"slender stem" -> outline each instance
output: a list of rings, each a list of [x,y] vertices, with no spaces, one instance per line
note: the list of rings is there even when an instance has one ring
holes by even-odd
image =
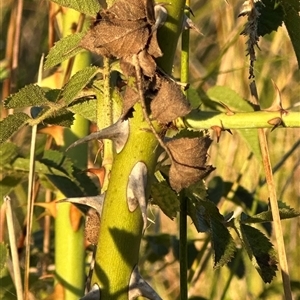
[[[7,225],[9,236],[10,246],[12,259],[13,273],[13,278],[16,289],[17,297],[18,300],[23,300],[22,282],[21,279],[20,268],[19,261],[18,252],[16,244],[15,234],[14,223],[14,219],[11,204],[11,200],[9,196],[5,196],[4,199],[6,206],[6,213]]]
[[[18,64],[19,59],[20,39],[21,29],[21,25],[23,6],[23,0],[18,0],[16,16],[16,23],[14,39],[13,53],[12,60],[12,74],[11,76],[12,80],[11,85],[12,83],[11,90],[12,93],[15,90],[16,84],[16,79]]]
[[[33,198],[35,169],[35,151],[36,141],[37,129],[37,125],[32,127],[30,155],[28,182],[27,206],[27,214],[26,237],[26,242],[25,261],[25,265],[24,288],[24,299],[27,300],[29,296],[29,279],[30,257],[31,234],[32,226],[33,209],[34,203],[34,198]]]
[[[180,261],[180,290],[181,300],[188,300],[188,280],[187,276],[188,268],[187,238],[187,205],[186,198],[181,193],[180,202],[180,247],[179,251]],[[181,82],[185,83],[189,83],[189,41],[190,37],[189,34],[189,30],[184,30],[182,34],[181,49]],[[189,18],[189,12],[187,9],[184,14]],[[190,1],[186,0],[186,4],[189,8],[190,4]],[[188,98],[188,90],[183,92]]]
[[[180,223],[180,233],[179,231],[180,237],[179,249],[180,269],[180,299],[183,300],[187,300],[188,298],[188,289],[187,274],[188,268],[187,247],[187,203],[186,199],[182,194],[180,201],[180,219],[179,217]]]
[[[282,277],[285,297],[286,300],[292,300],[292,296],[289,273],[286,255],[282,229],[279,211],[275,185],[273,175],[270,159],[268,146],[266,137],[264,129],[258,129],[259,140],[261,149],[264,169],[265,170],[266,180],[269,192],[269,199],[272,213],[275,235],[277,243],[279,263]],[[254,80],[250,85],[250,88],[253,99],[259,107],[258,95],[256,85]]]
[[[281,118],[283,124],[278,127],[279,128],[285,127],[290,128],[300,128],[300,113],[298,112],[292,111],[285,115],[283,115],[278,111],[273,112],[269,111],[241,112],[237,112],[232,115],[229,115],[225,113],[208,111],[203,111],[193,110],[190,114],[182,119],[182,122],[179,118],[177,121],[176,126],[180,128],[187,128],[185,127],[196,129],[209,129],[213,126],[218,126],[224,129],[243,129],[266,128],[274,128],[274,126],[268,122],[277,118]]]
[[[85,258],[84,237],[84,231],[83,220],[81,215],[74,206],[69,203],[57,204],[57,213],[55,221],[55,267],[56,283],[55,288],[64,287],[64,300],[76,300],[82,296],[84,292],[85,274],[85,269],[84,262]],[[89,122],[79,115],[75,115],[75,120],[70,129],[64,128],[64,139],[65,145],[62,151],[79,138],[87,135],[89,130]],[[86,52],[82,52],[76,56],[74,61],[68,66],[68,62],[62,63],[62,68],[66,79],[78,71],[90,65],[90,55]],[[78,24],[78,31],[82,26],[83,18],[81,14],[71,9],[63,9],[63,22],[62,35],[66,36],[72,33],[72,24]],[[87,145],[79,145],[79,146],[67,152],[67,156],[72,160],[75,166],[81,169],[85,169],[87,164]],[[78,224],[72,222],[72,215],[77,218]],[[65,195],[58,193],[57,198],[65,198]],[[70,71],[72,64],[72,71]]]

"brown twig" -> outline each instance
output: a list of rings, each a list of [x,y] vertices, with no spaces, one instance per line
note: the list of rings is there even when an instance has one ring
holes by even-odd
[[[279,211],[275,185],[273,175],[270,159],[268,146],[266,137],[265,132],[263,128],[258,129],[259,140],[262,156],[264,169],[269,193],[269,198],[273,220],[275,235],[277,243],[278,254],[279,264],[281,272],[285,297],[286,300],[292,300],[292,296],[289,273],[286,255],[282,229]],[[254,104],[256,104],[259,110],[259,103],[257,90],[256,85],[254,80],[250,84],[250,89]]]

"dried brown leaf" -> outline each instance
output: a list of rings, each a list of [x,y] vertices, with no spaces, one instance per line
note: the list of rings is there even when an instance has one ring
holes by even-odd
[[[154,15],[153,6],[154,8],[153,1],[151,0],[130,0],[132,1],[124,0],[118,0],[113,4],[109,10],[110,14],[111,13],[117,18],[121,20],[130,20],[132,21],[139,20],[144,18],[148,18],[147,19],[149,23],[155,22]]]
[[[105,17],[92,29],[84,36],[80,43],[80,46],[99,55],[110,57],[120,58],[136,54],[146,47],[150,32],[148,24],[144,20],[128,21]]]
[[[139,95],[137,91],[133,88],[129,86],[127,86],[125,91],[123,103],[123,109],[122,116],[125,117],[129,111],[139,100]]]
[[[138,58],[139,64],[142,70],[143,74],[149,77],[153,77],[155,75],[156,67],[156,63],[151,55],[150,56],[146,50],[142,50],[138,55]]]
[[[149,40],[149,43],[147,51],[150,55],[156,58],[161,57],[163,54],[159,46],[157,39],[157,31],[154,31],[151,36]]]
[[[172,156],[172,163],[170,169],[169,175],[170,179],[170,183],[173,189],[178,192],[184,188],[186,188],[207,176],[211,172],[215,169],[211,166],[206,165],[207,151],[212,141],[207,135],[206,137],[186,138],[175,139],[166,143],[166,147],[167,146]]]
[[[158,92],[156,97],[152,100],[151,105],[151,110],[153,118],[162,123],[168,123],[179,117],[185,116],[187,114],[192,110],[186,98],[177,84],[169,80],[162,80],[161,86]]]

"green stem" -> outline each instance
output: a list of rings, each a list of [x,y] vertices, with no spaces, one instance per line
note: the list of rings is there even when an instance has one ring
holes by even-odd
[[[72,223],[71,214],[75,212],[72,209],[72,204],[68,203],[57,205],[57,213],[55,221],[55,254],[56,276],[57,283],[64,287],[64,300],[76,300],[83,295],[85,280],[85,270],[84,265],[85,259],[84,236],[84,228],[82,219],[76,228]],[[65,145],[63,150],[79,138],[86,136],[89,131],[89,124],[87,120],[80,116],[76,115],[75,120],[70,129],[64,129],[64,137]],[[70,64],[64,63],[62,68],[66,73],[65,78],[70,76],[85,67],[89,66],[90,62],[90,56],[86,51],[78,55],[72,63],[72,70],[70,70]],[[78,168],[85,169],[87,164],[87,145],[82,144],[75,148],[70,150],[67,154]],[[72,24],[77,24],[78,20],[82,20],[79,13],[69,9],[64,11],[63,20],[63,37],[71,33]],[[60,194],[58,197],[65,198],[65,196]]]
[[[239,129],[268,128],[272,128],[275,126],[267,122],[277,118],[281,118],[283,122],[281,126],[292,128],[299,128],[300,124],[300,112],[289,112],[285,115],[281,115],[279,111],[273,112],[266,111],[246,112],[238,112],[231,115],[224,113],[219,112],[199,111],[193,111],[182,120],[178,120],[176,125],[180,128],[184,128],[205,129],[209,129],[213,126],[218,126],[225,129]]]
[[[139,251],[143,228],[143,219],[139,208],[132,212],[129,211],[127,203],[127,187],[130,174],[136,163],[142,161],[147,167],[147,179],[146,198],[149,194],[151,182],[155,169],[157,159],[159,143],[149,128],[148,124],[145,120],[139,103],[134,108],[135,110],[133,118],[129,118],[130,134],[128,140],[124,148],[119,154],[115,155],[108,187],[106,194],[102,213],[95,267],[92,278],[91,285],[95,284],[99,286],[101,291],[101,299],[119,300],[124,299],[128,300],[128,286],[131,274],[134,268],[138,263]],[[173,60],[176,49],[177,42],[181,27],[181,22],[184,4],[183,0],[174,0],[168,7],[169,19],[172,22],[167,22],[165,26],[159,31],[159,41],[165,41],[160,43],[163,53],[167,53],[158,62],[159,67],[170,73],[172,69]]]

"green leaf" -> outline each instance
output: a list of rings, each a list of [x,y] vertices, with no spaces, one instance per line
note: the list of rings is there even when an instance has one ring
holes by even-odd
[[[282,25],[283,19],[283,10],[281,5],[278,5],[277,1],[271,0],[262,0],[262,2],[259,1],[255,3],[256,6],[260,14],[258,21],[257,28],[257,32],[259,36],[263,36],[272,32],[273,31],[277,31],[278,27]]]
[[[1,156],[0,162],[0,166],[2,167],[6,164],[8,164],[12,162],[18,155],[19,151],[19,149],[15,144],[8,142],[7,142],[0,145],[0,158]]]
[[[284,0],[280,1],[284,11],[284,22],[291,40],[297,59],[298,63],[298,67],[300,68],[300,38],[299,34],[300,22],[300,17],[299,13],[300,9],[300,2],[297,0],[282,1]]]
[[[249,150],[253,152],[256,158],[259,162],[262,161],[261,151],[259,141],[258,135],[258,131],[255,129],[239,129],[237,131],[247,143]]]
[[[48,102],[47,98],[45,97],[45,93],[43,89],[37,85],[31,84],[29,84],[20,90],[16,93],[8,97],[5,101],[5,107],[8,108],[19,108],[33,106],[41,106],[47,104]]]
[[[213,100],[218,102],[222,102],[235,112],[244,112],[253,111],[252,105],[247,101],[239,96],[236,92],[225,86],[215,86],[207,91],[207,95]],[[242,130],[237,130],[246,141],[250,149],[255,155],[258,160],[261,161],[261,153],[259,143],[257,130],[241,129]]]
[[[63,94],[64,100],[64,101],[67,105],[71,103],[77,95],[90,81],[99,71],[98,67],[92,66],[94,67],[88,67],[84,69],[79,71],[75,74],[71,78],[68,82],[63,89],[62,96]]]
[[[272,244],[266,236],[262,232],[255,228],[244,224],[241,224],[236,226],[238,230],[238,234],[244,245],[248,255],[252,263],[257,270],[261,277],[265,283],[270,283],[276,274],[277,268],[277,260],[275,252]],[[237,224],[237,221],[234,223]]]
[[[71,105],[67,109],[75,114],[78,114],[85,118],[86,119],[90,120],[92,122],[96,123],[97,121],[97,103],[96,99],[83,98],[78,101],[71,103]]]
[[[210,218],[210,222],[211,240],[214,253],[214,267],[217,268],[223,266],[229,262],[232,258],[233,257],[236,250],[236,247],[233,239],[230,234],[228,230],[223,223],[218,220],[214,218]]]
[[[234,91],[228,87],[224,86],[214,86],[207,91],[207,95],[208,95],[210,99],[220,103],[222,102],[223,103],[235,112],[246,112],[253,111],[253,108],[251,104],[247,101],[241,97]],[[226,111],[225,107],[222,111]]]
[[[67,197],[93,196],[98,195],[99,193],[97,188],[90,178],[83,172],[74,166],[72,161],[62,153],[58,151],[48,150],[44,152],[44,155],[40,162],[48,166],[49,168],[58,170],[63,172],[64,176],[56,176],[59,174],[53,173],[47,174],[48,179]]]
[[[272,212],[270,210],[259,213],[253,216],[249,216],[244,213],[242,213],[241,218],[241,222],[244,223],[258,223],[271,222],[273,221]],[[300,212],[299,212],[282,202],[278,202],[279,209],[280,219],[285,219],[294,218],[300,216]]]
[[[50,117],[45,119],[44,120],[43,122],[47,124],[63,126],[64,127],[69,127],[73,124],[74,118],[74,114],[65,108],[60,109],[60,110],[53,112],[53,116]],[[48,109],[46,109],[39,115],[42,115]]]
[[[207,199],[207,193],[205,185],[203,181],[198,183],[190,186],[189,188],[185,189],[185,193],[186,197],[188,215],[191,217],[198,232],[206,232],[210,230],[210,218],[214,218],[220,221],[223,221],[223,216],[220,214],[218,209],[215,204],[211,201]]]
[[[162,181],[162,182],[152,184],[151,189],[151,195],[153,199],[151,203],[154,204],[158,205],[163,212],[171,219],[175,218],[180,209],[180,203],[177,195],[171,188],[166,181]]]
[[[49,175],[55,175],[63,177],[63,176],[67,177],[68,175],[63,169],[59,168],[59,169],[50,165],[48,165],[42,162],[38,161],[36,161],[35,164],[35,171],[38,173]],[[28,172],[29,170],[29,159],[27,158],[17,158],[12,165],[14,170],[19,171]]]
[[[44,67],[46,69],[53,67],[70,58],[83,51],[85,50],[82,47],[78,46],[81,40],[85,34],[85,32],[79,32],[81,33],[76,33],[65,37],[60,40],[51,48],[49,53],[46,58],[46,61]],[[88,3],[90,2],[81,1],[81,3]]]
[[[75,0],[51,0],[54,2],[62,6],[64,6],[70,8],[71,8],[80,12],[91,16],[95,16],[100,10],[101,8],[100,4],[98,0],[91,0],[87,1]]]
[[[5,195],[9,195],[14,188],[21,182],[24,176],[24,174],[20,172],[15,172],[14,174],[7,176],[4,177],[0,182],[0,204],[1,206],[3,202],[3,198]]]
[[[0,144],[4,143],[6,141],[16,132],[27,123],[30,119],[30,117],[26,114],[21,112],[17,112],[12,115],[10,115],[1,121],[0,122],[0,129],[1,127],[0,134]]]

